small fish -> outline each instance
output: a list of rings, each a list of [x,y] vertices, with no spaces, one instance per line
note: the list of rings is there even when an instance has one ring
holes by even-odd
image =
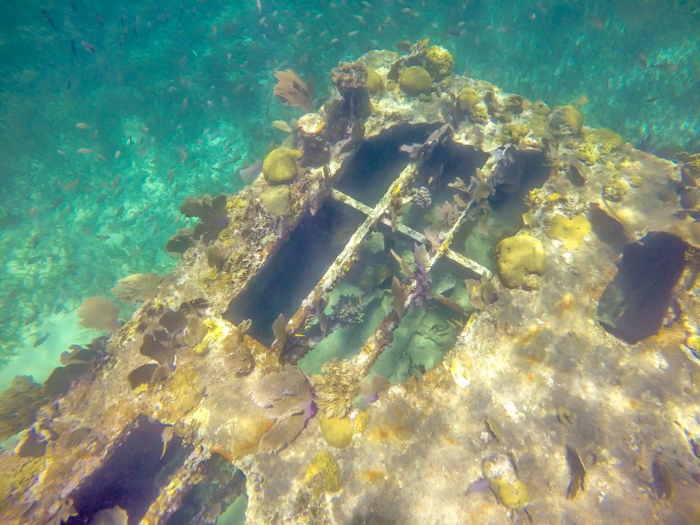
[[[91,44],[84,40],[81,43],[82,47],[90,53],[94,55],[97,55],[95,47]]]
[[[29,212],[29,216],[30,218],[34,218],[36,216],[36,212],[37,210],[36,206],[35,206],[31,208]]]
[[[112,181],[112,187],[116,187],[119,183],[121,176],[119,172],[118,174],[116,174]]]
[[[161,459],[163,458],[166,452],[168,443],[171,441],[174,436],[174,428],[172,425],[164,428],[161,437],[163,442],[163,446],[162,451],[160,458]]]
[[[117,210],[115,214],[115,217],[119,217],[123,212],[124,211],[124,207],[122,206],[120,206]]]
[[[291,133],[292,131],[291,127],[284,121],[280,120],[276,120],[272,122],[272,127],[286,133]]]
[[[99,203],[105,200],[106,196],[107,196],[106,193],[102,193],[97,197],[96,202],[97,203]]]
[[[665,62],[661,63],[653,64],[652,68],[653,67],[658,70],[664,72],[673,72],[677,70],[678,69],[678,65],[674,63],[670,62]]]
[[[183,147],[181,147],[179,151],[180,153],[180,164],[184,164],[187,158],[187,153],[185,148]]]
[[[642,52],[641,52],[636,55],[635,61],[638,66],[643,69],[647,69],[648,65],[648,57],[646,53]]]
[[[24,325],[26,326],[30,324],[35,321],[37,317],[37,313],[34,313],[24,320]]]
[[[77,153],[82,154],[90,154],[94,152],[95,150],[92,148],[79,148],[77,151]]]
[[[96,12],[95,11],[94,16],[99,25],[104,28],[104,23],[102,17]]]
[[[262,11],[262,7],[261,0],[256,0],[256,4],[258,9],[258,12],[261,13]]]
[[[36,348],[42,344],[46,341],[50,334],[48,332],[46,335],[35,340],[34,345],[33,343],[33,348]]]
[[[106,240],[110,238],[110,236],[108,235],[100,234],[102,235],[98,235],[95,237],[99,240]]]
[[[88,129],[91,127],[88,123],[80,122],[76,124],[76,128],[81,129]]]
[[[123,192],[124,190],[124,186],[122,186],[117,190],[116,195],[116,196],[120,196]]]
[[[119,159],[121,155],[121,151],[119,150],[118,149],[115,153],[114,158],[115,160]]]
[[[600,31],[603,29],[604,24],[602,19],[596,16],[594,16],[590,18],[590,20],[594,28]]]
[[[41,12],[45,19],[55,31],[56,27],[54,21],[53,21],[51,16],[44,10],[42,8]]]
[[[67,185],[63,186],[63,189],[66,190],[70,190],[76,187],[80,179],[78,178],[76,178],[76,179],[68,183]]]
[[[71,39],[71,49],[73,54],[77,59],[77,52],[75,44],[75,40],[73,39]]]

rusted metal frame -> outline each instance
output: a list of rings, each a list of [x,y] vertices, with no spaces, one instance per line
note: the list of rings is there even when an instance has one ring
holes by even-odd
[[[361,381],[369,372],[372,366],[393,338],[393,331],[400,325],[400,319],[397,313],[392,309],[383,319],[357,355],[353,360],[357,374],[356,381]],[[456,222],[450,229],[439,249],[434,252],[425,268],[428,273],[437,261],[443,256],[447,257],[452,261],[468,270],[491,278],[491,272],[477,263],[455,252],[449,248],[456,232],[468,215],[469,208],[465,208]],[[403,232],[415,240],[421,238],[425,243],[425,237],[404,225]],[[416,284],[414,275],[407,278],[407,286],[410,291]],[[409,293],[404,303],[405,310],[410,307],[411,298]]]
[[[419,169],[413,162],[403,170],[391,185],[385,194],[367,216],[365,220],[353,234],[341,253],[332,264],[318,283],[302,302],[300,307],[292,316],[286,326],[287,333],[295,333],[302,328],[309,314],[313,313],[314,309],[323,296],[329,292],[341,279],[345,277],[352,267],[361,247],[362,242],[368,234],[389,210],[392,194],[402,194],[415,179]],[[349,205],[347,195],[333,190],[333,195],[336,199]]]
[[[454,263],[479,276],[484,276],[489,279],[493,276],[489,270],[478,263],[444,245],[451,244],[454,235],[466,218],[467,214],[463,212],[458,220],[448,234],[449,243],[445,242],[441,247],[445,257]],[[371,214],[372,208],[333,188],[331,195],[334,199],[349,205],[357,211],[366,215]],[[402,223],[398,223],[396,227],[396,231],[405,236],[418,243],[426,244],[427,240],[424,235],[409,227]],[[387,228],[391,229],[391,223],[388,218],[384,217],[379,221]]]
[[[197,469],[208,459],[208,455],[200,446],[195,445],[195,450],[191,453],[177,472],[172,475],[167,485],[162,488],[157,498],[153,501],[141,522],[145,524],[153,524],[157,523],[174,508],[179,509],[183,498],[186,494],[196,483],[189,482],[194,478]]]

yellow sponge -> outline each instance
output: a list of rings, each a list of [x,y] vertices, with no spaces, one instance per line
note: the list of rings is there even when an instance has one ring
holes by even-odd
[[[578,249],[583,244],[585,236],[591,234],[591,225],[588,219],[582,214],[569,219],[559,214],[552,219],[548,232],[549,236],[562,242],[564,247],[568,249]]]

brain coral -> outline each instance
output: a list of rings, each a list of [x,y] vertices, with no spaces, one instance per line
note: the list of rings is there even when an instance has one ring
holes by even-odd
[[[497,263],[497,272],[503,284],[509,288],[519,288],[530,274],[543,275],[546,264],[546,255],[543,244],[536,238],[526,235],[521,235],[503,239],[496,247]]]
[[[405,69],[401,72],[399,79],[399,84],[401,88],[406,94],[414,96],[424,93],[429,93],[431,90],[432,79],[427,70],[419,66],[413,66]]]
[[[267,182],[272,185],[286,184],[292,182],[296,177],[298,173],[297,159],[301,156],[299,151],[286,148],[277,148],[268,153],[263,162],[262,169],[263,174]]]

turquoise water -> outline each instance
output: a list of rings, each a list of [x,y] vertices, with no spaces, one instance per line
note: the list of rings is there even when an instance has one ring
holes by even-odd
[[[284,106],[272,94],[275,71],[290,68],[316,83],[316,107],[329,91],[329,69],[372,49],[396,49],[404,42],[427,38],[450,49],[456,60],[455,72],[487,80],[507,91],[546,101],[550,105],[573,103],[582,107],[588,125],[610,127],[630,142],[657,153],[682,148],[692,153],[700,150],[700,11],[695,2],[639,1],[518,2],[496,1],[435,2],[281,1],[262,0],[260,12],[255,1],[225,2],[211,0],[192,2],[4,2],[0,9],[0,249],[2,255],[0,354],[2,389],[16,373],[32,374],[40,382],[70,343],[86,340],[92,335],[77,326],[76,310],[85,297],[99,295],[111,298],[110,290],[119,279],[136,272],[168,273],[178,261],[163,248],[170,235],[187,224],[177,209],[187,195],[233,193],[245,185],[238,173],[287,136],[270,123],[300,116],[299,109]],[[122,304],[121,318],[128,316],[131,307]]]

